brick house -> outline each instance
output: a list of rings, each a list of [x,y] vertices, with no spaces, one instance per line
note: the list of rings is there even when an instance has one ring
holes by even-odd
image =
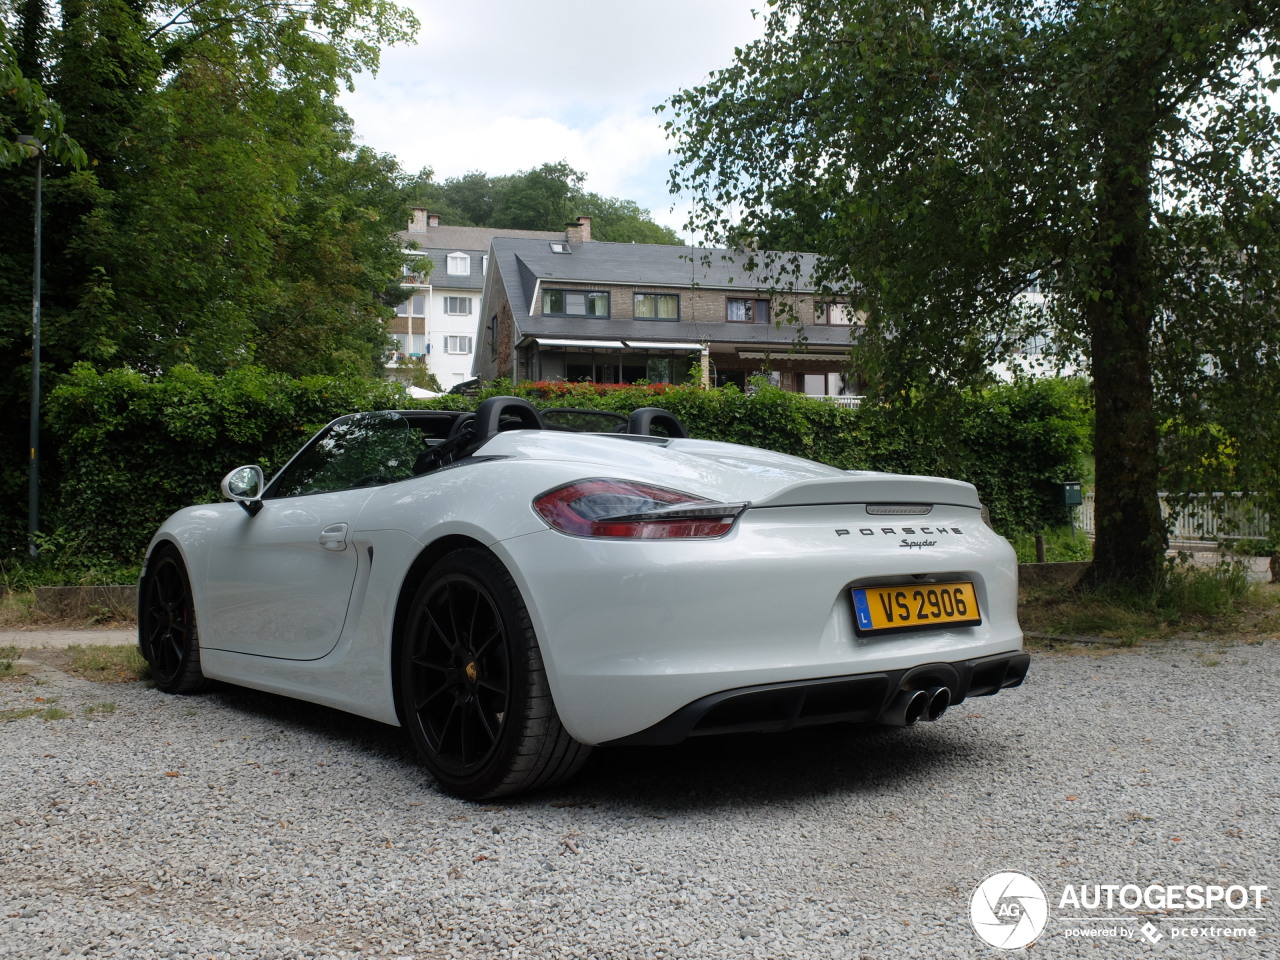
[[[862,392],[860,379],[850,371],[849,343],[860,329],[857,317],[840,302],[816,295],[808,279],[815,261],[813,255],[799,255],[799,278],[771,283],[760,268],[748,270],[749,253],[716,249],[591,241],[589,218],[581,218],[556,240],[495,236],[491,243],[477,331],[474,375],[485,381],[504,376],[516,380],[586,380],[611,383],[686,381],[692,365],[700,362],[705,383],[745,387],[750,376],[763,373],[784,390],[846,399],[851,405]]]

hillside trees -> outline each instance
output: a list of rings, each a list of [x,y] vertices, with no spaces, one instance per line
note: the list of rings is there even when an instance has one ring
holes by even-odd
[[[677,145],[672,183],[697,195],[692,227],[717,240],[823,253],[824,280],[867,312],[867,325],[854,350],[886,398],[921,397],[923,409],[943,410],[958,389],[982,380],[1031,333],[1046,333],[1062,355],[1081,355],[1095,386],[1098,532],[1092,583],[1145,588],[1158,578],[1166,539],[1156,491],[1165,484],[1188,486],[1210,475],[1161,474],[1160,434],[1172,426],[1203,447],[1223,431],[1235,475],[1274,491],[1280,387],[1280,313],[1276,309],[1280,215],[1280,122],[1271,106],[1280,41],[1280,5],[1246,0],[1188,4],[1175,0],[941,0],[905,5],[889,0],[773,0],[764,38],[740,50],[731,65],[671,99],[669,130]],[[1047,309],[1029,315],[1018,309],[1019,295],[1034,284],[1047,294]]]
[[[477,171],[435,183],[432,171],[424,169],[405,189],[411,205],[425,207],[451,225],[549,231],[559,230],[579,216],[592,217],[592,238],[600,241],[675,244],[682,242],[675,232],[654,222],[649,212],[631,200],[605,197],[585,189],[586,176],[562,161],[508,175],[490,176]]]

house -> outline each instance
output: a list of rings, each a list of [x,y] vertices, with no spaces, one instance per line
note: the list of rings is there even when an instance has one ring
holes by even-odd
[[[479,379],[560,380],[617,383],[686,381],[694,368],[708,385],[746,387],[750,377],[763,374],[784,390],[842,399],[851,406],[862,392],[860,380],[850,369],[850,343],[860,327],[856,314],[836,298],[817,294],[810,278],[816,258],[798,254],[796,276],[771,282],[761,265],[772,258],[765,254],[680,246],[598,242],[591,239],[589,218],[581,218],[560,237],[551,239],[497,235],[492,239],[483,292],[474,371]]]
[[[399,233],[407,266],[400,284],[407,298],[398,307],[389,331],[398,344],[387,365],[392,371],[419,364],[435,375],[444,390],[471,378],[480,300],[491,241],[498,235],[545,241],[565,238],[562,232],[526,231],[440,225],[439,218],[422,208],[415,208],[407,229]],[[415,272],[414,266],[423,258],[431,258],[430,272]]]

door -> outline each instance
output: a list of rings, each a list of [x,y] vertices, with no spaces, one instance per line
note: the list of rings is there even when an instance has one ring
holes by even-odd
[[[360,510],[373,491],[362,489],[265,501],[256,517],[240,511],[219,529],[218,542],[210,552],[205,612],[201,614],[202,645],[213,648],[297,660],[318,659],[334,649],[343,628],[358,565],[357,552],[349,539]]]
[[[351,537],[361,510],[377,487],[413,476],[416,460],[424,452],[423,437],[395,412],[354,414],[337,420],[314,438],[271,483],[256,515],[243,511],[220,526],[209,554],[205,610],[200,611],[203,645],[213,648],[295,660],[322,658],[335,647],[343,629],[360,560]]]

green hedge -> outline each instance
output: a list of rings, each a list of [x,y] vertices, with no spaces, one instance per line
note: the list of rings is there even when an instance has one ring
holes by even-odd
[[[523,384],[513,392],[543,406],[578,406],[627,412],[642,406],[662,407],[679,417],[693,436],[751,445],[805,457],[845,469],[861,469],[945,476],[969,481],[977,487],[997,529],[1009,535],[1068,523],[1069,517],[1061,501],[1061,483],[1086,480],[1084,457],[1089,448],[1092,426],[1087,386],[1077,381],[1043,380],[999,386],[979,393],[957,394],[944,402],[905,398],[900,404],[867,404],[854,410],[765,385],[747,394],[732,387],[708,391],[688,386],[657,385],[626,387],[555,383]]]
[[[269,473],[282,465],[310,434],[334,417],[350,411],[402,407],[409,403],[400,385],[390,381],[328,378],[293,379],[251,368],[218,377],[183,367],[157,378],[126,370],[99,371],[81,364],[56,386],[46,404],[46,446],[54,453],[44,481],[43,527],[89,556],[137,559],[158,523],[180,506],[217,500],[220,477],[239,463],[260,463]],[[1010,535],[1066,522],[1057,484],[1080,477],[1089,428],[1079,390],[1053,381],[996,388],[983,394],[958,396],[943,408],[918,404],[868,405],[855,410],[765,386],[753,392],[664,385],[617,387],[554,383],[499,385],[479,398],[445,397],[412,405],[445,409],[473,409],[480,398],[502,392],[525,396],[541,407],[570,406],[628,412],[642,406],[659,406],[677,415],[695,436],[768,448],[851,469],[875,469],[951,476],[975,483],[998,529]]]
[[[89,557],[139,558],[158,523],[179,506],[218,500],[220,480],[233,466],[259,462],[269,471],[281,466],[312,433],[333,418],[351,411],[405,406],[403,388],[389,381],[330,377],[294,379],[249,367],[219,377],[183,366],[155,379],[124,368],[100,373],[83,363],[62,379],[46,401],[44,424],[55,459],[45,489],[41,528],[58,532],[59,540]]]

